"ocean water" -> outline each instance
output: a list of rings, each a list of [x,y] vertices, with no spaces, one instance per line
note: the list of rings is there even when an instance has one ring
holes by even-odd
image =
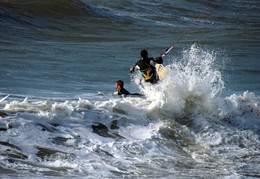
[[[173,1],[165,0],[144,1],[130,0],[123,1],[75,0],[66,1],[58,0],[0,0],[0,99],[10,94],[0,105],[0,178],[65,178],[69,177],[78,178],[256,178],[260,176],[260,2],[256,0],[232,0],[221,1],[213,8],[209,8],[217,1],[195,0]],[[139,54],[142,49],[147,49],[151,57],[159,56],[166,49],[208,8],[210,12],[194,23],[164,59],[164,65],[167,70],[167,76],[157,84],[153,85],[142,82],[139,71],[130,75],[129,69],[139,58]],[[125,88],[131,92],[143,93],[141,97],[136,96],[120,97],[115,94],[115,82],[120,79],[125,82]]]

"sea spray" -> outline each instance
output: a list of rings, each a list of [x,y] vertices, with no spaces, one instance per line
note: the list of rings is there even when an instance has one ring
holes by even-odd
[[[135,79],[134,82],[138,82],[140,89],[151,102],[148,107],[150,109],[160,108],[163,111],[170,114],[172,118],[178,117],[182,117],[206,112],[208,110],[215,110],[215,104],[214,100],[220,93],[224,87],[224,82],[222,81],[221,74],[215,66],[215,61],[217,60],[217,56],[215,52],[208,51],[201,48],[193,44],[190,49],[184,51],[183,56],[180,60],[174,59],[172,64],[166,66],[167,72],[167,77],[160,81],[156,84],[152,85],[148,83],[140,83],[140,79]]]
[[[228,142],[235,146],[248,146],[251,140],[255,139],[259,130],[259,98],[254,95],[254,93],[245,92],[242,96],[234,94],[229,97],[222,97],[220,94],[224,87],[224,83],[219,70],[216,65],[217,58],[217,54],[193,45],[190,49],[184,51],[182,59],[176,60],[171,64],[167,66],[167,77],[154,85],[147,83],[141,83],[140,90],[143,91],[150,103],[146,106],[147,117],[153,121],[160,120],[164,122],[159,131],[162,136],[174,141],[175,145],[182,146],[183,150],[191,154],[192,158],[199,162],[217,162],[219,155]],[[230,151],[222,157],[229,161]],[[257,153],[258,147],[251,149],[252,153]],[[239,154],[244,155],[244,152],[236,149]],[[249,131],[240,132],[241,129]],[[253,143],[258,143],[256,139]]]

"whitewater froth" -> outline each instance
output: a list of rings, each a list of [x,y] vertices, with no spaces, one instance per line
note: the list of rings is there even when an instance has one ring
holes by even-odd
[[[140,85],[140,89],[151,102],[148,108],[151,110],[156,108],[160,108],[167,113],[167,112],[174,116],[184,116],[190,113],[194,114],[195,110],[199,110],[202,112],[201,110],[212,110],[214,103],[215,98],[219,95],[224,88],[224,83],[222,79],[220,71],[216,67],[217,56],[215,52],[208,51],[201,48],[196,45],[192,45],[190,49],[183,51],[183,55],[181,59],[173,59],[173,63],[165,66],[167,70],[167,74],[166,78],[165,78],[154,85],[147,84],[147,83]]]

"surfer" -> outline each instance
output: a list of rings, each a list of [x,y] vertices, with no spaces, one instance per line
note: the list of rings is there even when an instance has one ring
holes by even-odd
[[[141,54],[141,59],[138,61],[137,62],[134,66],[130,67],[130,71],[131,73],[134,72],[136,67],[140,69],[141,73],[144,78],[146,82],[149,82],[153,84],[157,82],[159,79],[159,78],[156,72],[155,64],[162,64],[163,62],[162,56],[161,55],[159,56],[155,59],[151,57],[148,57],[148,53],[147,50],[142,50],[140,56]]]
[[[138,93],[131,93],[124,88],[124,82],[122,80],[118,80],[116,83],[116,88],[118,91],[118,95],[142,95]]]

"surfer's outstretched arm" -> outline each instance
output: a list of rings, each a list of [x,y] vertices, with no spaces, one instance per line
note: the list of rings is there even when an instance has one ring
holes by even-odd
[[[145,96],[143,94],[137,93],[130,93],[130,95],[141,96]]]

